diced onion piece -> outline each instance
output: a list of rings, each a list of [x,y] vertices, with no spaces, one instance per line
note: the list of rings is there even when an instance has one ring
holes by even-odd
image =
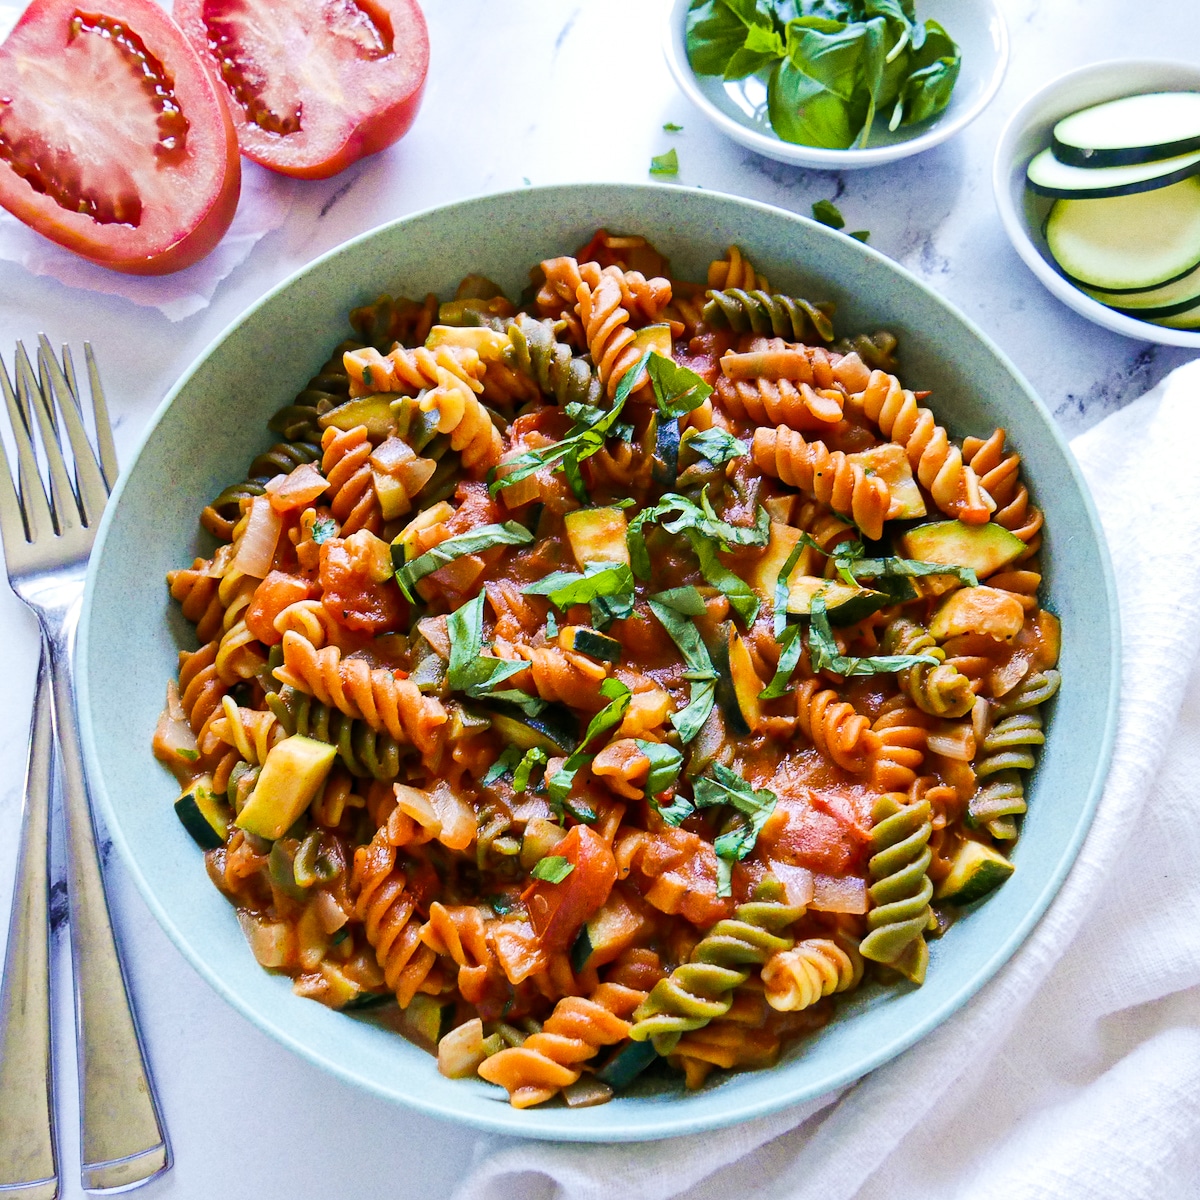
[[[487,1056],[483,1041],[481,1018],[473,1018],[449,1032],[438,1041],[437,1051],[438,1071],[445,1076],[454,1079],[471,1077],[476,1074],[479,1066]]]
[[[417,631],[437,654],[444,660],[448,661],[450,656],[450,644],[446,615],[423,618],[417,622]]]
[[[464,850],[474,841],[477,829],[477,820],[474,808],[455,793],[446,781],[440,781],[430,795],[430,800],[441,824],[441,830],[436,836],[441,843],[451,850]]]
[[[948,723],[936,732],[930,731],[927,741],[928,748],[931,752],[956,761],[969,762],[974,758],[976,750],[976,740],[974,731],[969,721],[960,723]]]
[[[369,461],[374,469],[387,475],[395,475],[400,467],[416,459],[416,453],[404,440],[393,436],[388,438],[374,449]]]
[[[404,464],[394,473],[397,480],[404,488],[410,497],[415,496],[425,485],[437,470],[437,464],[434,460],[425,458],[418,458]]]
[[[812,903],[814,895],[814,877],[811,870],[801,867],[779,862],[771,862],[771,872],[784,888],[788,905],[793,906],[806,906]]]
[[[270,572],[282,527],[282,517],[273,508],[269,497],[264,495],[253,498],[246,526],[240,537],[232,565],[234,569],[253,578],[264,579]]]
[[[374,583],[381,583],[391,578],[394,573],[394,567],[389,544],[366,529],[362,529],[345,539],[345,547],[350,554],[353,564]]]
[[[244,934],[258,963],[265,968],[281,968],[288,964],[291,949],[292,931],[286,923],[269,921],[247,910],[239,909],[237,915]]]
[[[324,493],[329,485],[315,463],[306,463],[294,469],[291,473],[278,475],[267,483],[265,490],[275,511],[282,513],[306,507]]]
[[[317,914],[323,929],[329,934],[333,934],[347,923],[348,919],[347,915],[332,893],[326,890],[319,890],[314,898]]]
[[[613,1090],[611,1086],[592,1076],[585,1075],[575,1082],[563,1089],[562,1095],[567,1105],[572,1108],[579,1108],[595,1106],[610,1101],[613,1096]]]
[[[441,820],[432,803],[429,795],[425,792],[404,784],[395,784],[394,789],[399,809],[435,837],[441,832]]]
[[[493,926],[489,932],[489,937],[494,947],[497,959],[510,983],[516,986],[531,976],[548,969],[548,960],[537,935],[527,920],[501,922]]]
[[[508,509],[513,509],[537,499],[542,495],[543,481],[539,478],[545,468],[529,475],[517,482],[500,489],[498,494]],[[497,479],[503,479],[508,472],[505,468],[509,465],[502,460],[496,471]],[[511,452],[507,457],[515,458],[520,451]]]
[[[811,906],[814,910],[854,914],[864,914],[869,910],[866,879],[853,876],[839,877],[821,874],[814,874],[814,892]]]

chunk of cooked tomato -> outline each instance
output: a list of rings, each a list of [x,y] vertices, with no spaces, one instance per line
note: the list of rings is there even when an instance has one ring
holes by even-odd
[[[333,618],[350,629],[374,635],[400,626],[406,617],[407,604],[394,580],[379,581],[373,577],[374,556],[353,540],[333,538],[321,543],[319,573],[323,605]]]
[[[565,858],[574,868],[560,883],[538,882],[525,899],[531,922],[546,950],[553,952],[568,949],[583,925],[607,900],[617,875],[616,863],[610,845],[587,825],[576,825],[554,848],[554,854]]]
[[[274,645],[282,642],[282,635],[275,628],[275,620],[289,605],[316,595],[316,590],[306,578],[273,569],[256,589],[252,601],[245,611],[244,618],[248,631],[266,645]]]
[[[59,0],[33,0],[0,49],[0,204],[40,234],[98,264],[131,274],[164,274],[191,265],[215,246],[232,221],[240,189],[240,162],[234,128],[222,94],[178,28],[153,0],[107,0],[101,8]]]
[[[397,141],[411,126],[421,101],[429,60],[429,43],[424,17],[415,0],[175,0],[173,13],[196,52],[206,59],[227,97],[243,154],[269,169],[303,178],[325,178]]]

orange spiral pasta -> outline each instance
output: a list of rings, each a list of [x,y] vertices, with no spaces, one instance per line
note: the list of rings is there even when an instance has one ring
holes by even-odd
[[[904,447],[915,475],[928,490],[940,511],[969,523],[980,524],[989,520],[992,508],[974,470],[963,462],[963,452],[952,444],[944,427],[938,425],[930,410],[919,407],[912,392],[903,389],[896,377],[879,370],[872,372],[865,390],[855,398],[866,416],[878,425],[882,433]]]
[[[870,721],[847,702],[840,700],[837,693],[829,688],[822,688],[818,680],[810,679],[800,684],[796,691],[796,713],[799,727],[816,748],[844,769],[856,774],[866,772],[878,747],[878,737],[871,729]]]
[[[689,1089],[709,1088],[722,1071],[767,1069],[840,1014],[856,1020],[845,999],[869,982],[884,1005],[890,984],[942,969],[927,944],[1018,868],[1008,854],[1038,796],[1023,780],[1052,727],[1061,628],[1043,602],[1042,524],[1003,430],[955,443],[919,393],[901,385],[893,334],[833,330],[833,306],[775,292],[737,246],[712,263],[707,281],[679,279],[644,236],[600,229],[576,254],[545,258],[520,303],[477,273],[420,303],[382,298],[352,316],[361,341],[341,342],[304,394],[270,420],[277,442],[199,515],[223,545],[168,575],[168,590],[199,639],[184,649],[151,745],[179,786],[171,801],[262,967],[290,976],[295,993],[336,1009],[386,1005],[379,1024],[435,1052],[443,1077],[490,1082],[516,1106],[602,1104],[656,1062]],[[658,356],[632,393],[630,372],[647,350]]]
[[[752,453],[756,464],[764,473],[805,491],[837,512],[850,517],[868,538],[880,538],[890,503],[890,491],[885,480],[878,476],[868,475],[860,464],[850,462],[842,451],[831,451],[820,441],[807,442],[801,433],[781,425],[774,429],[759,428],[754,433]]]
[[[297,633],[288,631],[282,639],[283,666],[274,673],[279,680],[311,695],[351,717],[360,718],[377,731],[386,732],[397,740],[411,743],[426,757],[434,756],[440,744],[438,732],[447,719],[445,709],[436,698],[423,696],[416,686],[381,668],[372,669],[363,659],[343,658],[338,647],[330,646],[318,650]]]
[[[542,1103],[580,1078],[583,1064],[595,1056],[601,1047],[626,1039],[631,1028],[628,1018],[645,998],[645,993],[621,985],[606,983],[601,985],[588,997],[563,997],[538,1034],[532,1034],[520,1047],[508,1048],[485,1060],[479,1068],[480,1077],[505,1088],[514,1107],[523,1108]]]
[[[376,534],[382,527],[382,515],[369,464],[372,448],[365,425],[346,431],[330,427],[322,436],[322,471],[328,481],[333,516],[338,520],[342,532],[348,535],[364,528]]]

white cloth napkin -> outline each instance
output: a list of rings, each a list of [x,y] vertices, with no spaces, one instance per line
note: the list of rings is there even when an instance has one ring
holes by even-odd
[[[1097,501],[1117,575],[1124,639],[1121,719],[1110,777],[1090,834],[1069,877],[1048,912],[1008,965],[967,1006],[914,1048],[842,1092],[726,1131],[643,1145],[556,1145],[496,1139],[484,1143],[455,1200],[610,1200],[616,1186],[623,1200],[705,1199],[734,1196],[752,1200],[936,1200],[953,1198],[1131,1200],[1193,1196],[1200,1188],[1200,924],[1200,672],[1195,671],[1200,625],[1200,367],[1200,359],[1178,369],[1150,393],[1075,440],[1073,446]]]
[[[125,275],[94,265],[37,234],[6,211],[0,208],[0,260],[21,266],[33,274],[52,277],[67,285],[125,298],[140,306],[156,308],[172,321],[181,320],[207,307],[220,283],[240,265],[263,236],[282,225],[297,193],[298,181],[277,174],[243,158],[241,194],[237,212],[229,229],[214,249],[193,266],[170,275],[150,277]]]

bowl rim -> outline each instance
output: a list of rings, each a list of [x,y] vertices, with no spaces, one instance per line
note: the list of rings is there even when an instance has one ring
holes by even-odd
[[[704,116],[734,141],[767,157],[783,162],[811,168],[836,170],[866,168],[896,161],[934,147],[954,136],[978,117],[994,98],[1004,80],[1010,57],[1010,41],[1007,23],[997,0],[980,0],[990,11],[990,22],[999,33],[999,52],[986,85],[974,103],[953,117],[914,137],[884,146],[841,150],[805,146],[762,133],[718,109],[700,89],[687,57],[684,36],[685,19],[693,0],[674,0],[666,19],[663,47],[668,66],[679,88]]]
[[[1010,117],[1001,132],[993,158],[992,183],[995,205],[1009,240],[1019,256],[1048,291],[1078,314],[1109,331],[1138,341],[1200,349],[1200,332],[1160,326],[1115,311],[1088,296],[1064,277],[1040,252],[1012,195],[1011,182],[1016,165],[1013,155],[1016,142],[1032,123],[1035,111],[1056,92],[1074,82],[1090,78],[1117,77],[1119,73],[1166,68],[1193,75],[1200,92],[1200,65],[1176,59],[1137,58],[1133,59],[1109,59],[1075,68],[1055,78],[1030,95]],[[1140,94],[1129,90],[1124,95]]]
[[[790,210],[726,193],[705,192],[709,196],[814,227],[824,236],[844,237],[859,253],[877,258],[957,320],[997,359],[1041,418],[1061,453],[1080,498],[1099,553],[1108,618],[1108,654],[1111,670],[1100,749],[1075,826],[1063,844],[1053,870],[1020,919],[968,979],[906,1029],[822,1080],[821,1090],[813,1091],[799,1076],[795,1085],[760,1100],[742,1098],[716,1114],[691,1114],[685,1104],[664,1104],[656,1123],[632,1117],[597,1128],[557,1120],[558,1110],[542,1110],[543,1121],[531,1129],[527,1114],[501,1103],[485,1115],[434,1101],[415,1090],[404,1094],[363,1078],[243,999],[216,967],[197,954],[159,900],[134,853],[103,780],[92,720],[92,689],[88,669],[77,672],[77,708],[87,776],[106,827],[146,905],[188,963],[243,1017],[303,1058],[349,1084],[432,1117],[450,1120],[489,1132],[550,1141],[600,1142],[661,1140],[731,1126],[832,1094],[898,1056],[939,1026],[984,987],[1017,950],[1046,911],[1073,866],[1099,805],[1115,741],[1122,669],[1120,619],[1116,584],[1107,543],[1093,498],[1065,438],[1047,408],[1009,357],[968,317],[913,273],[874,249]],[[90,631],[97,578],[111,527],[133,469],[177,396],[246,318],[349,247],[363,243],[389,230],[445,209],[487,203],[498,198],[533,193],[586,194],[596,188],[693,196],[696,190],[681,185],[611,182],[556,184],[474,195],[448,204],[435,205],[382,224],[337,245],[288,275],[235,317],[201,351],[152,413],[106,506],[90,560],[78,628],[75,662],[90,660]]]

